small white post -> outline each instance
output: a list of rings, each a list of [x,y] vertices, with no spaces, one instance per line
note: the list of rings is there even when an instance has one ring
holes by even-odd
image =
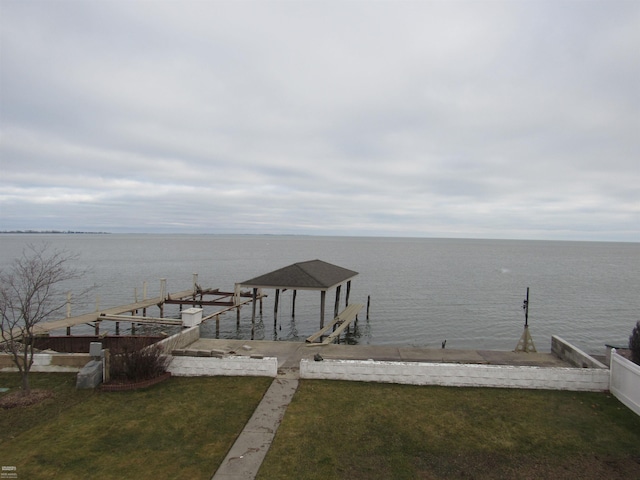
[[[234,292],[234,305],[239,305],[240,301],[240,288],[239,284],[236,283],[235,285]]]
[[[166,278],[162,278],[161,280],[160,278],[161,285],[160,290],[160,294],[161,300],[165,300],[166,296]]]

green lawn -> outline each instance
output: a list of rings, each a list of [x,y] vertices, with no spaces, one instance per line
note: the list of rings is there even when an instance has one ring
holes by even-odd
[[[567,478],[640,478],[640,418],[608,394],[504,389],[427,387],[331,381],[301,381],[299,389],[290,405],[271,449],[259,473],[258,479],[421,479]]]
[[[76,479],[98,478],[103,479],[161,479],[170,478],[193,479],[210,479],[271,383],[271,378],[222,377],[174,378],[147,389],[133,392],[107,393],[75,390],[75,374],[32,374],[32,388],[55,389],[56,396],[36,406],[0,411],[0,464],[17,467],[18,478],[26,479],[53,478]],[[20,379],[15,374],[0,374],[0,387],[17,387]]]
[[[443,479],[546,478],[623,479],[640,478],[640,418],[608,394],[500,389],[426,387],[352,382],[302,380],[258,476],[262,479]],[[212,476],[271,382],[268,378],[222,377],[174,378],[148,389],[135,392],[107,393],[75,390],[75,374],[32,374],[32,387],[54,390],[56,396],[36,406],[0,411],[0,464],[17,467],[18,478],[111,479],[207,479]],[[0,387],[19,387],[18,374],[0,374]]]

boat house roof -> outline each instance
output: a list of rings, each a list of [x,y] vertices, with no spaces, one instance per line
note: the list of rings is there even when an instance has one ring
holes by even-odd
[[[316,259],[314,260],[296,263],[271,272],[245,281],[237,284],[242,287],[288,289],[305,290],[315,290],[326,291],[349,280],[358,275],[357,272]]]

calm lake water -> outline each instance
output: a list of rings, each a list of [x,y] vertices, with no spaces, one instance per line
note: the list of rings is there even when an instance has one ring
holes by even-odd
[[[6,266],[29,243],[48,242],[52,247],[78,254],[77,266],[90,269],[82,283],[96,286],[89,299],[75,299],[73,315],[95,309],[96,295],[102,308],[133,302],[136,287],[141,299],[144,281],[148,283],[148,298],[160,294],[160,278],[166,278],[168,292],[190,289],[194,272],[201,286],[233,291],[234,284],[296,262],[319,259],[359,272],[352,284],[350,303],[366,303],[371,298],[370,317],[362,310],[357,331],[348,341],[364,344],[388,344],[439,347],[446,338],[448,348],[513,350],[524,328],[523,300],[530,287],[529,326],[538,351],[550,351],[551,335],[557,335],[590,353],[604,353],[604,343],[625,344],[640,315],[640,243],[621,243],[350,237],[186,235],[128,235],[0,234],[0,266]],[[291,291],[282,293],[278,318],[274,319],[273,307],[274,291],[266,291],[263,314],[256,333],[257,339],[301,341],[319,328],[320,293],[298,291],[295,320],[291,318]],[[221,338],[250,338],[251,307],[242,308],[241,328],[237,330],[234,311],[222,317],[220,331]],[[335,292],[327,294],[327,321],[332,315]],[[215,336],[214,321],[205,327],[205,336]],[[80,284],[68,286],[75,292],[83,288]]]

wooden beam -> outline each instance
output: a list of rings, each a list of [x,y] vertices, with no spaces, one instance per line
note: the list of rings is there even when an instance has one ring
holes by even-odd
[[[357,315],[359,311],[364,307],[360,304],[353,304],[338,314],[330,323],[319,330],[319,331],[308,337],[305,342],[310,343],[314,342],[335,326],[347,324],[353,320]],[[340,332],[343,330],[342,328]]]
[[[341,315],[341,319],[343,320],[340,325],[336,328],[334,332],[329,335],[322,343],[326,345],[334,341],[350,324],[356,318],[359,311],[363,308],[363,304],[352,304],[343,311]]]

